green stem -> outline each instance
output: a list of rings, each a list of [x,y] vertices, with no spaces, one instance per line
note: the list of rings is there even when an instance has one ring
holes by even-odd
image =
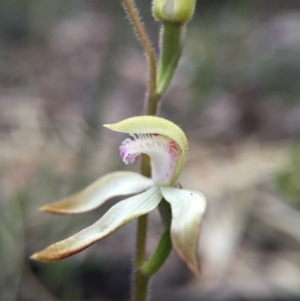
[[[148,261],[144,263],[144,264],[140,269],[143,275],[149,278],[157,272],[164,263],[165,261],[168,257],[172,249],[172,244],[170,236],[170,228],[165,228],[162,232],[160,236],[160,238],[156,248],[154,252]]]
[[[135,287],[133,299],[135,301],[143,301],[147,300],[147,297],[149,277],[144,276],[140,271],[141,270],[136,270],[135,277]]]
[[[161,98],[161,94],[155,94],[150,97],[148,97],[147,107],[146,111],[147,115],[150,115],[155,116],[157,113],[157,109],[158,103]]]
[[[156,96],[156,77],[157,73],[156,68],[156,57],[155,52],[149,39],[147,33],[143,24],[141,21],[138,10],[136,8],[133,0],[123,0],[122,2],[125,9],[131,21],[139,39],[144,49],[146,57],[148,62],[149,72],[149,79],[147,95],[147,104],[152,103],[152,99],[155,94]],[[149,114],[154,116],[155,114]]]
[[[161,214],[165,227],[161,234],[156,248],[154,252],[148,261],[144,263],[140,270],[146,277],[150,277],[155,274],[164,263],[168,257],[172,249],[172,244],[170,235],[171,217],[171,209],[169,204],[163,199],[159,205]]]
[[[149,278],[144,275],[140,271],[140,269],[144,263],[145,259],[146,245],[147,220],[147,215],[142,215],[144,216],[139,217],[137,223],[136,246],[135,270],[135,274],[133,294],[133,301],[145,301],[147,297],[147,289]]]
[[[146,241],[147,223],[147,215],[143,215],[138,219],[137,230],[136,249],[136,253],[135,264],[137,268],[141,267],[143,265],[145,258]]]
[[[164,22],[162,28],[160,46],[160,54],[158,71],[157,80],[157,94],[161,95],[165,92],[168,87],[175,72],[182,52],[183,46],[183,42],[185,34],[185,25],[180,23]]]
[[[140,19],[138,11],[135,6],[133,0],[123,0],[123,3],[125,10],[128,14],[140,41],[145,51],[149,66],[149,79],[147,95],[147,104],[146,113],[149,115],[156,115],[157,107],[157,103],[159,99],[156,94],[156,56],[143,24]],[[133,292],[133,301],[145,301],[147,297],[147,289],[149,278],[140,271],[140,267],[144,264],[145,259],[146,247],[147,219],[147,214],[138,218],[137,226],[136,243],[135,275]],[[141,174],[148,177],[151,175],[149,158],[143,154],[142,158],[141,169]]]

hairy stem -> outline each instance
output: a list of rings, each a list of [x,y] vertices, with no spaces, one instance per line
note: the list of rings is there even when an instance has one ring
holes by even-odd
[[[123,0],[123,4],[125,9],[128,14],[131,21],[145,52],[149,67],[149,82],[147,94],[147,104],[155,102],[154,97],[156,94],[156,57],[155,52],[149,39],[143,24],[141,21],[138,11],[136,8],[133,0]],[[154,114],[150,114],[155,116],[155,111]]]
[[[138,11],[135,6],[133,0],[123,0],[124,7],[131,21],[145,52],[149,67],[149,79],[146,103],[147,103],[146,114],[151,115],[156,115],[158,98],[156,95],[156,56],[143,24],[140,19]],[[149,278],[142,273],[140,269],[145,262],[146,250],[147,219],[147,214],[138,218],[137,225],[136,244],[135,275],[133,293],[133,301],[145,301],[147,298],[147,289]],[[141,174],[150,177],[150,162],[147,156],[143,155],[141,166]]]
[[[147,277],[150,277],[156,273],[164,263],[168,257],[172,249],[172,245],[170,233],[171,219],[171,209],[169,204],[163,199],[160,204],[159,207],[163,222],[164,222],[164,229],[161,234],[158,243],[154,252],[150,258],[143,265],[140,269],[143,274]]]
[[[145,263],[146,243],[147,221],[147,215],[142,215],[144,216],[139,217],[137,223],[136,246],[135,270],[135,275],[133,293],[133,301],[145,301],[147,297],[147,289],[149,277],[144,276],[140,271],[141,266]]]

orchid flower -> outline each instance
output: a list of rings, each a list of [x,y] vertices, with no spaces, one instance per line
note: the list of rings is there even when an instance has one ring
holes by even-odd
[[[163,198],[170,203],[172,218],[170,231],[173,247],[193,272],[198,273],[199,269],[197,255],[200,225],[206,206],[206,201],[202,193],[194,190],[187,190],[175,188],[179,176],[184,164],[188,150],[188,144],[185,134],[177,125],[163,118],[151,116],[140,116],[127,119],[115,124],[103,125],[111,130],[130,134],[131,138],[124,139],[120,147],[120,154],[125,164],[133,163],[140,154],[147,154],[151,160],[152,178],[148,178],[137,173],[128,171],[121,171],[110,173],[102,177],[82,191],[60,201],[41,207],[42,211],[60,214],[70,214],[87,212],[96,208],[115,196],[135,194],[113,206],[95,223],[76,234],[64,240],[57,242],[40,252],[33,254],[32,259],[44,261],[50,261],[63,259],[81,251],[109,235],[128,222],[151,211],[157,207]]]

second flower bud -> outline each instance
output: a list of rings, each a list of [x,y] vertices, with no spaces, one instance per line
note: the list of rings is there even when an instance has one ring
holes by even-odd
[[[153,16],[158,20],[163,22],[167,21],[177,23],[186,23],[191,20],[194,13],[195,8],[196,0],[153,0]]]

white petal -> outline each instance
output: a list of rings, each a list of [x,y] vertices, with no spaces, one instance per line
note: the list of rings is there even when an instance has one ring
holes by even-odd
[[[132,220],[151,211],[158,205],[162,198],[159,188],[154,187],[142,193],[122,201],[113,206],[101,219],[89,227],[70,237],[54,244],[44,250],[33,255],[31,258],[36,260],[49,261],[59,260],[70,256],[79,252],[107,236],[117,230],[118,228]]]
[[[171,205],[172,213],[171,234],[173,246],[176,251],[194,273],[199,274],[199,266],[197,257],[197,253],[201,221],[206,208],[206,200],[203,194],[197,191],[192,191],[168,187],[161,187],[161,191],[164,197]]]
[[[57,202],[43,206],[40,210],[58,214],[72,214],[86,212],[94,209],[100,206],[110,199],[116,196],[134,194],[145,190],[154,185],[152,180],[134,172],[124,171],[110,173],[100,178],[96,181],[80,192],[63,199]]]

